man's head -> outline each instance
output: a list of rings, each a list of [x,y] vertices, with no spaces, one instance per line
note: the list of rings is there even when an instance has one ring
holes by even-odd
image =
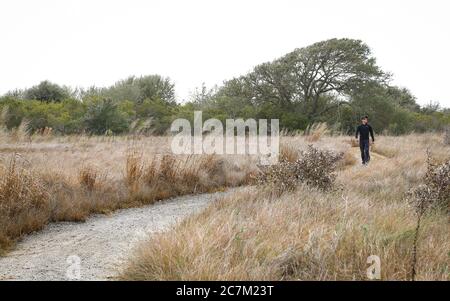
[[[368,123],[368,116],[365,116],[361,118],[362,125],[363,123],[364,125]]]

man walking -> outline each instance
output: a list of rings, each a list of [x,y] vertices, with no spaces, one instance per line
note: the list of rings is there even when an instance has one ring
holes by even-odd
[[[358,134],[359,136],[359,143],[361,152],[362,164],[365,165],[370,161],[370,155],[369,146],[370,148],[369,135],[369,133],[372,139],[372,143],[376,142],[375,141],[372,127],[368,124],[368,116],[365,116],[361,118],[361,125],[358,126],[356,130],[356,139],[358,139]]]

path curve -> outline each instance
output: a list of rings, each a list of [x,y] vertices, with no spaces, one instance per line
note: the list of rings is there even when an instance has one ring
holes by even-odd
[[[91,216],[85,223],[66,222],[50,224],[44,230],[27,236],[16,246],[15,250],[0,258],[0,280],[75,280],[79,274],[81,280],[104,280],[113,278],[135,244],[152,233],[166,230],[181,219],[203,208],[208,204],[224,194],[224,192],[180,197],[143,207],[120,210],[115,212],[108,216],[102,215]],[[80,264],[76,265],[79,258]]]

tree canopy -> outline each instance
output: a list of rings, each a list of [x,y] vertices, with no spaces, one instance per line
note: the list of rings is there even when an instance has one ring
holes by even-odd
[[[26,90],[25,91],[23,97],[27,99],[36,100],[47,102],[59,102],[70,97],[71,95],[69,89],[47,81],[42,81],[41,83]]]
[[[383,73],[376,64],[376,60],[371,55],[370,48],[359,40],[343,39],[333,39],[314,44],[310,46],[296,50],[274,61],[256,66],[253,71],[242,77],[225,83],[224,94],[231,96],[240,96],[251,99],[254,104],[261,105],[269,103],[282,108],[291,109],[294,105],[301,108],[303,112],[311,122],[329,110],[336,107],[340,102],[337,96],[347,96],[356,88],[370,82],[383,82],[390,78],[388,74]]]

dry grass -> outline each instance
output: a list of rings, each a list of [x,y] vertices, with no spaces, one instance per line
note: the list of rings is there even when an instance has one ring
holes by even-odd
[[[352,147],[359,147],[359,144],[358,139],[350,139],[346,141],[348,142],[347,143]]]
[[[322,123],[318,122],[320,123],[316,123],[309,125],[305,131],[306,141],[311,142],[316,142],[320,140],[321,138],[329,133],[329,131],[328,127],[326,123]]]
[[[384,156],[384,157],[393,158],[397,156],[401,150],[396,148],[396,143],[389,143],[389,142],[386,144],[381,144],[377,143],[371,146],[371,151],[377,154]]]
[[[30,129],[29,131],[30,125],[28,120],[23,120],[19,126],[10,133],[10,138],[11,138],[13,142],[31,142]]]
[[[450,213],[450,158],[445,162],[441,164],[435,163],[429,150],[427,150],[427,172],[421,185],[413,188],[408,192],[407,196],[410,203],[415,210],[417,218],[416,228],[414,232],[413,249],[413,257],[411,263],[411,279],[415,281],[417,274],[417,257],[419,237],[421,228],[421,224],[425,214],[430,210],[441,210],[444,212]]]
[[[83,188],[88,190],[89,191],[93,191],[95,187],[98,182],[98,176],[99,176],[97,171],[90,167],[83,167],[79,172],[79,181],[81,185]]]
[[[427,173],[426,149],[430,147],[437,162],[442,163],[448,158],[450,148],[443,143],[442,136],[429,134],[400,137],[378,137],[374,151],[384,156],[374,156],[368,168],[358,165],[358,149],[352,148],[347,137],[331,137],[324,135],[314,141],[304,136],[281,137],[281,158],[289,162],[296,162],[311,144],[318,148],[345,154],[339,166],[336,183],[341,190],[322,191],[299,184],[295,190],[278,195],[253,187],[242,189],[213,204],[203,212],[189,218],[166,233],[156,234],[138,248],[124,268],[121,278],[126,279],[190,279],[253,279],[257,280],[300,279],[366,279],[367,256],[378,255],[381,259],[382,279],[410,280],[416,225],[416,214],[405,198],[406,192],[420,185]],[[171,156],[167,137],[92,137],[80,136],[54,137],[41,135],[16,139],[8,133],[0,146],[0,250],[7,250],[24,234],[41,229],[45,224],[55,221],[82,221],[92,213],[106,213],[117,209],[151,203],[160,199],[188,193],[198,193],[220,190],[225,187],[247,184],[257,170],[257,158],[236,156]],[[438,210],[432,210],[422,217],[417,244],[416,280],[448,280],[449,221],[448,214]]]
[[[127,137],[114,138],[108,137],[53,137],[39,135],[32,137],[25,135],[25,125],[13,133],[8,133],[6,140],[0,142],[0,251],[13,247],[15,241],[25,234],[41,229],[49,222],[60,221],[84,221],[89,215],[97,213],[108,213],[118,209],[152,203],[159,200],[181,195],[199,193],[221,190],[227,187],[246,184],[257,170],[255,158],[231,158],[215,156],[194,156],[176,157],[170,154],[166,137],[133,138]]]
[[[382,150],[398,150],[384,152],[390,156],[373,158],[368,168],[349,164],[339,172],[337,181],[344,189],[325,192],[301,185],[294,191],[285,193],[280,196],[257,188],[246,188],[217,201],[201,213],[189,218],[168,232],[155,234],[137,248],[122,271],[121,279],[132,280],[355,280],[366,280],[367,256],[376,255],[381,258],[381,276],[383,280],[411,280],[411,265],[414,255],[414,242],[416,226],[416,213],[405,198],[406,191],[420,184],[427,172],[426,161],[426,148],[433,142],[433,157],[440,161],[448,158],[450,150],[437,135],[413,135],[405,137],[379,137],[377,143]],[[433,209],[421,221],[415,280],[449,280],[449,224],[448,213]],[[322,147],[347,152],[350,147],[344,137],[329,138],[325,137],[315,145]],[[292,137],[288,143],[303,150],[308,143],[302,138]]]
[[[279,157],[280,161],[290,162],[292,163],[296,162],[299,158],[299,152],[297,148],[293,145],[286,142],[284,142],[280,144],[280,155]]]
[[[245,171],[238,167],[233,168],[230,163],[223,158],[213,155],[188,156],[178,157],[168,154],[157,156],[145,162],[138,153],[132,152],[127,159],[127,167],[126,180],[130,194],[130,198],[141,203],[150,203],[159,200],[181,195],[211,192],[223,189],[225,187],[231,187],[246,184],[250,179],[252,174],[249,168]]]
[[[1,176],[0,181],[0,251],[9,247],[15,237],[19,237],[22,233],[26,233],[40,229],[48,219],[50,210],[49,201],[49,196],[45,188],[35,175],[27,170],[24,162],[19,162],[15,155],[11,160],[8,166],[3,166],[0,171]]]
[[[450,126],[447,126],[444,131],[444,144],[446,145],[450,145]]]
[[[339,163],[339,167],[342,169],[344,169],[354,165],[358,162],[354,154],[350,149],[343,154],[342,160]]]

